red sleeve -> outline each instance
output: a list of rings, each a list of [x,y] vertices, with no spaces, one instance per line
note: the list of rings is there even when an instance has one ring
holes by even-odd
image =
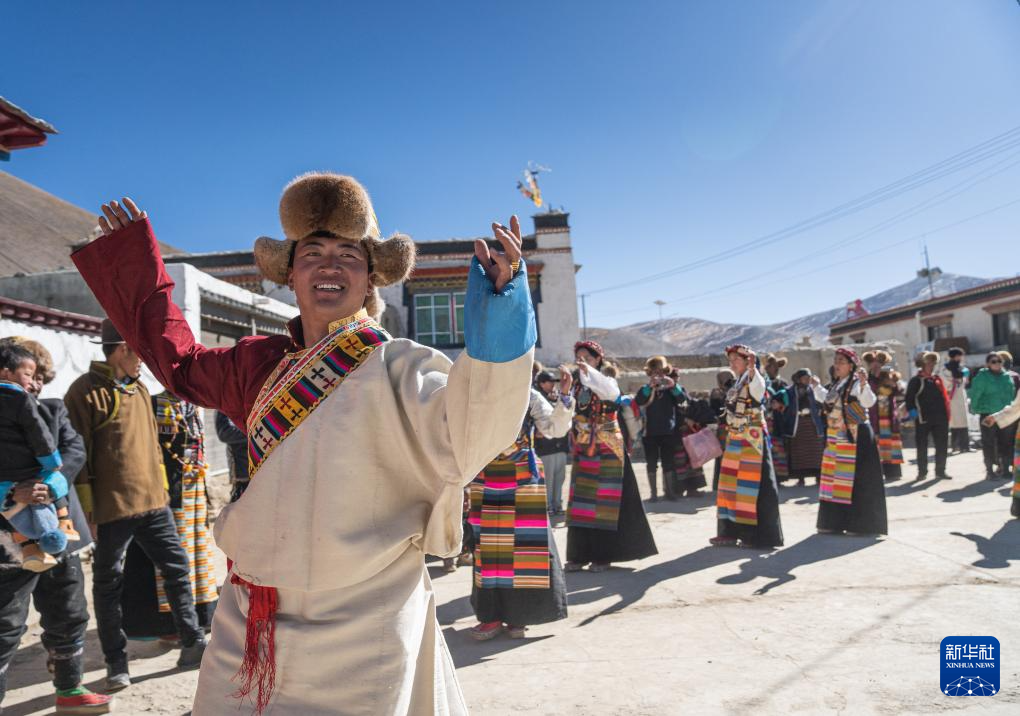
[[[128,344],[137,352],[159,381],[175,396],[204,407],[214,408],[233,416],[245,414],[243,388],[240,379],[238,348],[208,349],[197,343],[183,315],[171,298],[175,284],[166,272],[151,225],[146,219],[98,239],[73,253],[72,259],[95,296]]]

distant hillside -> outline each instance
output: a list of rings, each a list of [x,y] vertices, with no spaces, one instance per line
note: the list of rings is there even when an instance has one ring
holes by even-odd
[[[835,308],[781,323],[766,325],[722,324],[691,317],[680,317],[639,323],[614,329],[589,329],[589,335],[603,343],[609,353],[616,356],[643,356],[664,351],[660,336],[665,340],[665,352],[675,355],[719,353],[731,343],[745,343],[763,351],[774,351],[787,348],[807,337],[813,345],[828,345],[828,325],[845,318],[845,306]],[[864,306],[871,312],[878,312],[931,298],[927,278],[918,278],[864,299]],[[933,282],[936,297],[988,283],[989,279],[941,273]]]

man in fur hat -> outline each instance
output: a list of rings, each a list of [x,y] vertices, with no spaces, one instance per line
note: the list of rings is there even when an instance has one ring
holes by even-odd
[[[462,487],[516,437],[527,408],[536,329],[521,248],[520,222],[491,226],[502,253],[477,240],[465,297],[465,350],[454,364],[440,352],[405,339],[391,339],[374,318],[382,309],[376,287],[403,281],[413,268],[415,247],[406,235],[382,240],[367,192],[351,177],[323,173],[301,176],[285,188],[279,207],[285,240],[258,239],[254,255],[263,275],[293,288],[301,314],[290,322],[290,336],[247,337],[230,349],[207,349],[197,344],[181,312],[171,301],[172,283],[163,266],[149,221],[130,200],[103,205],[103,237],[74,253],[74,261],[106,311],[164,385],[180,398],[225,412],[237,425],[247,425],[251,483],[241,500],[226,506],[216,522],[215,539],[231,561],[231,573],[220,599],[194,705],[195,716],[236,712],[244,699],[259,712],[308,715],[344,712],[373,714],[466,713],[466,709],[436,617],[434,592],[424,565],[424,554],[455,555],[461,548]]]

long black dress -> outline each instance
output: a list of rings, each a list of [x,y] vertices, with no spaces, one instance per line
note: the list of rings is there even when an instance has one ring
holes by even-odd
[[[624,447],[624,441],[618,421],[618,403],[614,400],[602,400],[578,381],[575,385],[576,412],[574,426],[574,447],[571,477],[572,481],[568,514],[567,561],[576,564],[603,564],[641,559],[658,553],[641,499],[632,465]],[[595,494],[613,493],[614,488],[619,490],[619,501],[604,499]],[[617,508],[619,515],[612,519]]]
[[[515,444],[489,464],[470,485],[471,503],[468,521],[474,537],[473,579],[470,603],[480,623],[500,622],[517,627],[547,623],[567,618],[567,591],[559,555],[549,526],[543,465],[533,449],[536,426],[544,434],[559,437],[565,434],[571,411],[558,404],[555,409],[538,391],[532,390],[528,414]],[[511,545],[506,539],[507,522],[514,524],[514,538]],[[548,568],[548,586],[536,587],[536,573],[542,583]],[[546,550],[549,558],[536,560],[541,566],[535,570],[536,557]],[[555,410],[560,410],[561,423],[553,420]],[[516,525],[525,521],[529,526],[518,530]],[[537,530],[534,523],[542,523],[543,527]],[[512,510],[513,520],[507,519]],[[514,573],[507,577],[508,569]]]
[[[851,393],[856,379],[852,378],[838,384],[828,391],[824,404],[827,417],[827,440],[820,482],[820,496],[817,526],[820,530],[866,534],[888,534],[888,529],[884,475],[878,447],[868,415],[859,398]],[[840,501],[840,472],[836,457],[840,454],[854,454],[854,464],[850,502]],[[849,426],[855,426],[855,437]]]
[[[718,513],[717,537],[740,540],[745,545],[766,549],[783,546],[784,540],[779,510],[778,487],[773,462],[770,440],[765,429],[762,401],[768,397],[762,384],[762,398],[756,398],[751,391],[751,380],[746,373],[726,394],[726,438],[723,455],[720,460],[721,472],[716,496]],[[741,498],[752,484],[756,492],[754,509],[750,511]]]

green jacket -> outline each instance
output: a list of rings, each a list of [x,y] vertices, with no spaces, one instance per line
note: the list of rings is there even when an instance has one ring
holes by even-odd
[[[983,415],[996,413],[1011,403],[1015,394],[1014,385],[1012,379],[1006,371],[995,374],[987,368],[982,368],[973,379],[968,393],[970,400],[970,409],[973,414]]]

